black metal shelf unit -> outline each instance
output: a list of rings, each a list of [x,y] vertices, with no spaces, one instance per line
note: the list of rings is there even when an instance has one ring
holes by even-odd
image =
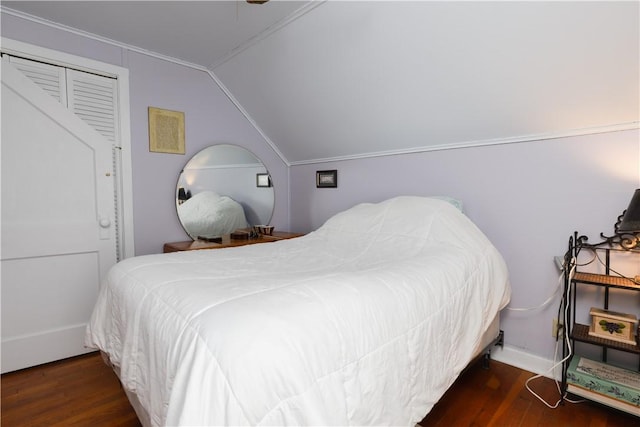
[[[640,298],[640,284],[636,278],[628,278],[617,275],[613,270],[611,264],[611,255],[617,251],[636,254],[640,262],[640,246],[637,235],[629,235],[618,232],[616,223],[616,235],[612,237],[607,237],[602,234],[603,240],[594,244],[588,243],[587,236],[579,236],[576,231],[569,239],[568,249],[564,258],[565,271],[564,278],[564,290],[561,308],[565,314],[563,319],[567,334],[562,335],[564,345],[563,350],[562,383],[562,396],[567,392],[567,374],[571,359],[566,360],[569,354],[569,343],[574,350],[576,342],[586,343],[602,348],[601,361],[607,363],[607,351],[611,349],[640,355],[640,341],[634,345],[595,336],[589,334],[590,327],[576,322],[576,302],[579,286],[594,286],[602,289],[604,295],[602,308],[608,311],[610,303],[610,289],[617,289],[630,292]],[[604,263],[605,274],[588,273],[575,270],[571,267],[574,261],[582,250],[586,250],[604,253]],[[640,356],[637,364],[640,372]],[[569,336],[570,343],[566,342],[566,336]]]

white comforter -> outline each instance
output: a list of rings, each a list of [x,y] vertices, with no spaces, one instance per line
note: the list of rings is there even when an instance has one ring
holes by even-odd
[[[316,231],[298,239],[244,247],[143,256],[122,261],[109,272],[87,331],[86,344],[106,352],[113,364],[120,368],[122,385],[136,394],[156,425],[412,425],[423,418],[468,363],[496,312],[507,303],[510,293],[504,261],[486,237],[464,215],[444,200],[401,196],[379,204],[363,204],[337,215]]]

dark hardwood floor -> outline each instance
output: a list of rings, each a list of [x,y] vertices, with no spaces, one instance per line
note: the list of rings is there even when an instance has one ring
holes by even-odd
[[[537,426],[552,427],[619,427],[640,426],[640,419],[629,414],[590,402],[575,404],[565,402],[555,409],[548,408],[525,388],[525,383],[533,374],[503,363],[492,361],[489,369],[483,369],[479,362],[465,371],[424,419],[419,424],[424,427],[467,426],[531,427]],[[530,382],[530,387],[540,396],[552,405],[557,402],[559,395],[555,382],[547,378],[539,378]]]
[[[1,427],[26,426],[86,426],[105,427],[109,426],[138,427],[140,424],[121,387],[119,381],[113,372],[103,361],[98,352],[2,375],[1,380]]]
[[[136,427],[140,425],[115,375],[96,352],[86,355],[3,375],[1,379],[1,422],[3,427],[24,426],[119,426]],[[514,426],[611,427],[640,425],[640,419],[593,403],[571,404],[567,403],[554,410],[546,407],[525,389],[524,382],[533,374],[492,360],[490,370],[483,370],[479,363],[468,369],[420,424],[425,427],[438,426]],[[558,399],[555,384],[546,378],[534,381],[534,389],[546,399],[554,402]]]

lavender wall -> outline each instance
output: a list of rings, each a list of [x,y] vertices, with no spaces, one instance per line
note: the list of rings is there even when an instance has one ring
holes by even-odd
[[[206,73],[129,51],[127,66],[130,70],[132,137],[135,241],[137,254],[159,252],[163,242],[187,239],[176,217],[174,194],[178,175],[188,159],[198,151],[209,145],[222,143],[235,144],[245,147],[263,161],[273,178],[275,191],[276,207],[272,224],[279,229],[288,229],[288,182],[287,167],[223,93]],[[147,110],[148,106],[152,106],[185,112],[185,119],[187,152],[185,156],[180,156],[148,152]]]
[[[292,230],[304,232],[315,229],[333,214],[360,202],[374,202],[402,194],[425,195],[448,195],[462,200],[467,214],[488,236],[504,256],[509,267],[513,291],[511,307],[530,307],[542,303],[554,290],[559,275],[552,258],[565,252],[568,236],[575,230],[597,238],[600,232],[611,232],[616,218],[627,206],[635,188],[640,187],[640,132],[636,130],[549,140],[460,149],[297,166],[291,168],[291,206]],[[546,309],[524,313],[506,312],[503,318],[507,344],[547,359],[552,359],[554,342],[551,336],[551,321],[556,315],[557,299]],[[315,170],[338,169],[338,189],[315,189]]]
[[[176,182],[180,171],[192,155],[209,145],[223,143],[236,144],[247,148],[263,161],[273,178],[276,202],[272,223],[278,229],[288,229],[288,170],[286,165],[229,100],[207,73],[198,70],[37,23],[2,13],[2,37],[8,38],[59,51],[116,65],[129,69],[130,86],[131,152],[133,173],[134,223],[136,255],[161,252],[163,243],[188,239],[177,218],[174,198]],[[149,106],[185,112],[186,155],[151,153],[148,148],[148,127],[147,110]]]
[[[176,217],[173,196],[178,173],[191,155],[208,145],[216,143],[232,143],[244,146],[261,158],[273,176],[276,193],[276,207],[272,223],[279,229],[287,229],[291,215],[291,230],[307,232],[316,228],[332,215],[359,202],[376,202],[399,194],[448,195],[464,200],[466,213],[488,236],[503,254],[510,269],[513,288],[512,306],[525,307],[542,303],[554,289],[558,277],[552,258],[564,252],[569,234],[576,230],[592,236],[611,231],[615,219],[626,206],[634,189],[640,187],[640,132],[636,130],[548,140],[353,160],[291,167],[290,171],[204,72],[172,63],[3,14],[2,19],[2,36],[126,67],[130,73],[135,244],[137,254],[160,252],[163,242],[186,239]],[[503,320],[507,344],[547,359],[552,359],[554,342],[549,333],[557,305],[556,301],[546,309],[523,314],[505,313]],[[187,151],[186,156],[152,153],[148,151],[147,106],[185,111]],[[315,170],[339,169],[339,187],[335,189],[315,189]],[[289,189],[291,193],[291,206],[289,211]]]

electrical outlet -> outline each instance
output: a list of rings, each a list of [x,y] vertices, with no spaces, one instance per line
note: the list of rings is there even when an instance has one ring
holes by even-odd
[[[556,339],[563,329],[563,324],[559,322],[558,318],[553,318],[552,321],[552,337]]]

